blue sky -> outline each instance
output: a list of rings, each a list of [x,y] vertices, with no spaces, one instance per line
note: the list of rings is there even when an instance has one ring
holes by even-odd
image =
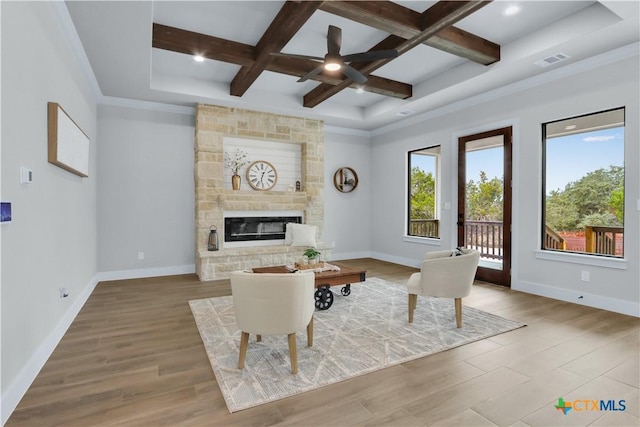
[[[624,154],[624,128],[620,127],[585,133],[554,138],[547,140],[547,180],[546,184],[547,192],[557,189],[563,189],[568,182],[576,181],[587,174],[600,168],[607,168],[612,165],[617,166],[623,166]],[[502,177],[502,148],[494,148],[467,153],[467,179],[472,179],[477,182],[481,170],[485,171],[490,179],[494,177]],[[434,162],[432,156],[414,156],[412,165],[419,167],[427,172],[434,172]]]
[[[563,189],[567,183],[578,180],[589,172],[602,168],[607,169],[611,166],[624,166],[624,128],[620,127],[585,133],[555,138],[547,140],[547,181],[546,186],[547,192],[558,189]]]

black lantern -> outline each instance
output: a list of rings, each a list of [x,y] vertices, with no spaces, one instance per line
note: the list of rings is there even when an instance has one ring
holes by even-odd
[[[217,227],[214,225],[210,227],[210,233],[208,239],[208,251],[217,251],[219,248],[218,244],[218,240]]]

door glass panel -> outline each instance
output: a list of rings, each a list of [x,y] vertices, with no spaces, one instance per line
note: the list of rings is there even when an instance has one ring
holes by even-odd
[[[501,134],[490,137],[466,142],[465,199],[465,217],[464,230],[466,247],[478,250],[481,254],[479,266],[492,269],[502,270],[504,261],[503,257],[504,231],[503,227],[504,199],[504,138]]]

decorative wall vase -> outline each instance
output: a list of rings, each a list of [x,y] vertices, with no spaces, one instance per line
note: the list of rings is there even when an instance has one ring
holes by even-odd
[[[239,190],[241,185],[241,176],[237,174],[233,174],[231,178],[232,182],[232,186],[233,190]]]

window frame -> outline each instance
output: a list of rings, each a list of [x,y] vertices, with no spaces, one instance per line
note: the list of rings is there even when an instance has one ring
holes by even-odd
[[[622,182],[624,198],[626,199],[626,189],[625,182],[626,176],[625,157],[626,135],[626,106],[620,106],[613,108],[545,122],[541,124],[542,143],[541,158],[541,202],[540,241],[536,253],[536,257],[541,259],[566,260],[581,264],[587,264],[592,263],[596,260],[595,264],[609,267],[626,269],[625,254],[625,239],[623,238],[621,255],[552,248],[546,248],[547,189],[547,129],[549,125],[618,111],[622,112],[622,125],[613,124],[602,127],[595,127],[572,133],[576,134],[586,134],[599,130],[611,128],[622,128],[623,136],[623,156],[622,161],[623,173]],[[622,223],[623,236],[625,231],[626,213],[624,208],[625,202],[623,202]]]
[[[407,185],[406,210],[406,219],[404,235],[406,240],[413,241],[414,238],[420,241],[432,241],[441,242],[441,228],[440,230],[441,214],[440,203],[441,191],[440,178],[441,172],[442,150],[442,144],[436,144],[407,151],[407,170],[406,181]],[[438,221],[438,236],[425,236],[410,234],[411,220],[411,196],[412,158],[413,155],[419,155],[430,156],[434,158],[434,172],[433,176],[434,180],[434,220]],[[421,152],[436,149],[439,151],[433,154],[427,153],[418,154]]]

